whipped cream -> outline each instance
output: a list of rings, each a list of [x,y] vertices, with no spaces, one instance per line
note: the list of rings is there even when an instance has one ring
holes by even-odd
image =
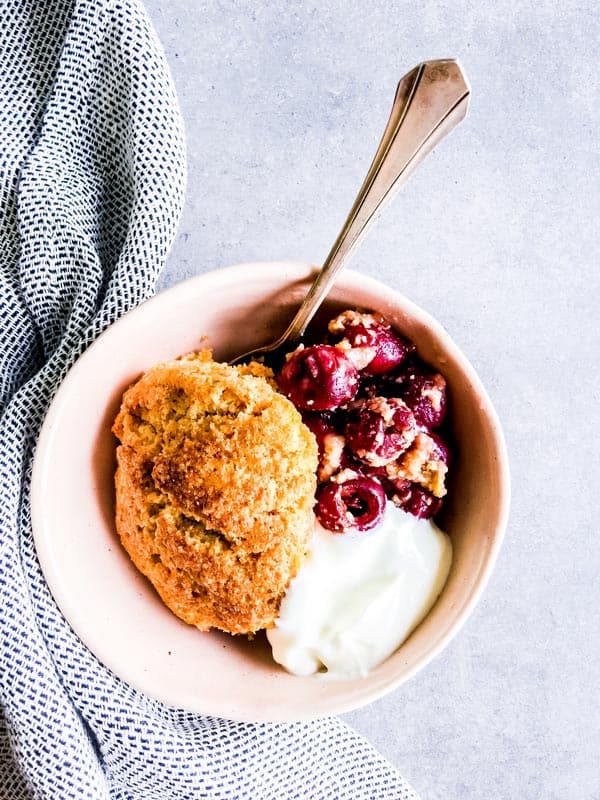
[[[275,660],[295,675],[309,675],[320,671],[333,678],[351,678],[363,676],[394,652],[432,608],[446,581],[452,560],[452,548],[449,537],[430,520],[420,520],[388,503],[383,518],[374,530],[363,532],[353,531],[335,535],[316,524],[306,561],[284,597],[275,627],[267,631]]]

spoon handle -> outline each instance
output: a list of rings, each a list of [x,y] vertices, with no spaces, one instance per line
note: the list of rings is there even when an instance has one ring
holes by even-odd
[[[280,340],[295,341],[301,336],[331,287],[336,277],[382,209],[425,157],[466,115],[470,88],[457,60],[435,60],[421,63],[400,80],[389,120],[371,166],[347,219],[320,272],[297,313]]]

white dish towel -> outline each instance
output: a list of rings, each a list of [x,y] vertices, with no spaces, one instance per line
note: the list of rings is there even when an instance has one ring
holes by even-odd
[[[55,605],[41,573],[32,544],[29,505],[31,456],[41,422],[56,388],[73,362],[104,328],[151,294],[175,232],[184,195],[185,159],[181,117],[161,47],[141,5],[133,0],[4,0],[0,5],[0,174],[2,185],[0,216],[0,355],[3,413],[0,425],[1,633],[0,668],[1,698],[0,797],[4,800],[45,797],[51,800],[157,800],[271,798],[417,798],[397,772],[360,737],[335,718],[297,725],[239,724],[170,709],[128,687],[101,665],[72,632]]]

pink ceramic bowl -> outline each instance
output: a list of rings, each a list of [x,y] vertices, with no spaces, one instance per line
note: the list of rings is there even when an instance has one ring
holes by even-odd
[[[115,534],[113,486],[116,443],[110,431],[124,389],[152,364],[201,347],[213,347],[216,358],[224,360],[263,342],[280,332],[305,293],[314,271],[310,266],[294,263],[244,264],[211,272],[178,284],[137,308],[107,330],[73,367],[56,396],[43,427],[35,456],[32,502],[35,541],[41,565],[57,603],[74,630],[100,660],[131,685],[172,706],[243,721],[296,721],[346,711],[367,704],[399,686],[422,668],[454,637],[473,609],[491,573],[502,539],[509,506],[509,477],[504,440],[495,411],[474,370],[442,327],[405,297],[378,282],[351,271],[344,272],[329,295],[328,310],[357,306],[379,311],[416,344],[422,357],[443,372],[448,381],[452,429],[459,455],[454,468],[443,524],[453,541],[454,559],[447,585],[433,610],[399,650],[364,679],[337,681],[291,676],[273,662],[263,634],[251,642],[216,632],[202,633],[178,620],[161,602],[150,584],[135,569]]]

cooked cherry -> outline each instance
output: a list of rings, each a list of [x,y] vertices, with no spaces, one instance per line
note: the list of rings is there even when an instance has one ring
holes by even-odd
[[[321,485],[317,493],[316,515],[323,527],[337,533],[342,533],[352,529],[367,530],[376,526],[382,517],[385,508],[386,498],[380,483],[376,480],[362,476],[358,476],[340,483],[330,481]]]
[[[302,416],[303,422],[312,432],[316,439],[319,451],[319,456],[322,456],[324,447],[324,440],[327,435],[335,433],[335,429],[331,421],[322,415],[315,413],[309,413],[305,412]]]
[[[314,411],[334,409],[349,401],[355,396],[358,386],[358,372],[351,360],[338,348],[327,345],[314,345],[297,351],[290,356],[280,373],[279,380],[280,388],[299,409]]]
[[[426,490],[412,483],[408,498],[405,499],[401,507],[407,512],[420,519],[426,519],[435,515],[440,509],[442,505],[442,499],[434,496]]]
[[[392,462],[412,444],[417,432],[417,428],[414,416],[406,404],[397,398],[374,397],[355,402],[350,410],[348,423],[345,430],[346,444],[349,450],[362,461],[373,466],[381,466]]]
[[[393,500],[396,505],[402,506],[404,502],[408,500],[410,496],[410,492],[412,484],[409,480],[401,477],[395,477],[388,475],[384,467],[379,469],[383,470],[383,475],[377,477],[381,482],[388,499]]]
[[[377,334],[376,345],[377,352],[374,358],[363,371],[367,374],[376,375],[391,371],[401,364],[410,350],[410,344],[391,329],[381,328]]]
[[[340,345],[353,349],[360,349],[368,353],[365,365],[361,367],[363,372],[368,375],[376,375],[387,372],[399,366],[414,348],[412,344],[392,330],[391,326],[382,319],[370,314],[351,311],[345,311],[329,323],[329,331],[334,334],[341,334],[343,338]]]
[[[441,462],[447,466],[450,460],[450,451],[448,445],[441,439],[439,435],[430,431],[427,436],[432,440],[431,451],[431,458],[436,461]]]
[[[405,479],[417,484],[426,489],[437,497],[442,497],[446,494],[445,479],[448,468],[449,450],[442,440],[435,434],[419,430],[410,448],[396,460],[386,465],[386,472],[390,479]]]
[[[417,368],[411,368],[396,381],[400,388],[400,395],[413,412],[418,423],[428,429],[437,428],[442,422],[445,416],[447,404],[446,389],[446,382],[442,375],[438,373],[423,371]]]
[[[398,507],[418,518],[428,518],[439,512],[443,502],[442,498],[438,498],[422,487],[402,477],[391,477],[387,475],[381,479],[387,497]]]
[[[315,436],[318,446],[319,462],[317,473],[319,481],[326,481],[343,466],[345,437],[337,433],[331,422],[320,415],[304,412],[303,421]]]

